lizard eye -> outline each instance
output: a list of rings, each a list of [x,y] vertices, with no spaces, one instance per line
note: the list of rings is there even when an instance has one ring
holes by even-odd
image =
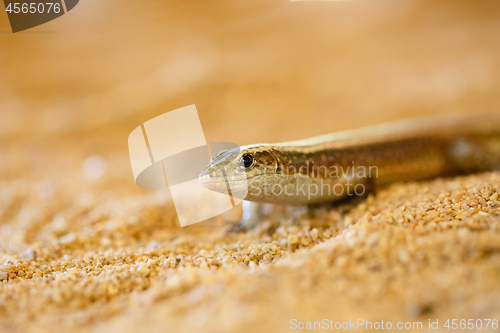
[[[244,154],[242,157],[243,164],[246,169],[247,169],[251,168],[254,164],[254,159],[252,155],[250,154]]]

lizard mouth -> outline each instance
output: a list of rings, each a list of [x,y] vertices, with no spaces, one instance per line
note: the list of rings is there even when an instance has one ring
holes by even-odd
[[[208,166],[200,173],[199,178],[199,182],[206,188],[211,191],[233,196],[241,199],[245,198],[248,192],[248,186],[247,181],[246,174],[240,175],[239,177],[234,175],[226,176],[222,170],[214,170],[212,166]]]
[[[202,172],[198,178],[200,183],[202,183],[205,187],[218,186],[225,186],[227,182],[232,186],[239,186],[247,184],[247,177],[225,177],[222,175],[216,175],[206,174]]]
[[[200,183],[201,183],[206,187],[211,190],[212,190],[213,187],[225,185],[225,181],[224,176],[221,172],[216,172],[212,166],[209,166],[204,169],[201,172],[198,178]]]

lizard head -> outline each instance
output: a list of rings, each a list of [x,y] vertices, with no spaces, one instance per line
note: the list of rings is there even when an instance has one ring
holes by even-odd
[[[226,151],[221,151],[215,154],[212,158],[209,165],[204,168],[199,176],[199,181],[209,190],[221,193],[227,194],[227,186],[229,185],[233,196],[242,199],[252,197],[252,188],[257,186],[271,175],[276,174],[278,167],[278,162],[271,148],[265,145],[254,145],[236,148]]]

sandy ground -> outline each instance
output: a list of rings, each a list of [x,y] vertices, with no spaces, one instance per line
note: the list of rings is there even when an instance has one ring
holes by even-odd
[[[493,319],[500,320],[500,172],[390,185],[365,198],[313,209],[271,206],[257,229],[237,235],[224,232],[240,218],[240,208],[202,223],[180,228],[169,192],[139,189],[134,183],[127,148],[127,135],[141,123],[164,112],[196,103],[207,141],[227,141],[244,144],[293,140],[334,131],[418,115],[452,112],[500,111],[500,6],[498,1],[404,1],[283,2],[269,1],[137,2],[82,0],[72,12],[50,23],[25,32],[11,34],[6,15],[0,16],[0,330],[6,331],[204,331],[221,332],[288,331],[294,318],[297,322],[331,321],[331,325],[360,319],[374,323],[422,323],[422,331],[438,319],[441,331],[447,319],[482,319]],[[193,210],[208,203],[195,202]]]

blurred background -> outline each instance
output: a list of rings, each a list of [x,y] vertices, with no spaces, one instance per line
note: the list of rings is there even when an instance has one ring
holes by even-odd
[[[74,10],[53,21],[26,31],[12,34],[6,14],[0,14],[0,177],[4,202],[3,221],[13,218],[18,209],[8,214],[17,186],[9,187],[16,179],[43,198],[59,193],[70,201],[82,193],[110,193],[114,196],[145,194],[134,183],[128,156],[127,136],[139,124],[165,112],[196,103],[207,141],[227,141],[242,144],[287,141],[417,115],[453,112],[500,111],[500,3],[496,1],[313,1],[112,1],[82,0]]]
[[[465,1],[417,0],[288,1],[284,0],[176,1],[81,0],[73,10],[54,21],[13,35],[6,13],[0,13],[0,263],[9,256],[35,260],[49,270],[54,261],[78,260],[89,253],[99,254],[159,246],[167,254],[174,250],[192,256],[202,249],[209,251],[240,246],[235,236],[212,235],[222,228],[199,228],[200,236],[191,227],[179,228],[169,196],[135,186],[128,153],[128,134],[140,124],[156,116],[187,105],[196,104],[207,142],[223,141],[244,144],[287,141],[413,116],[455,112],[500,112],[500,0]],[[384,286],[373,282],[374,273],[357,280],[355,275],[326,275],[314,261],[323,258],[315,252],[309,269],[298,268],[297,283],[283,284],[290,274],[279,265],[264,282],[252,285],[276,301],[267,307],[260,304],[262,318],[275,322],[281,306],[308,305],[309,289],[300,289],[303,281],[314,286],[320,281],[345,283],[346,298],[333,305],[341,293],[321,293],[329,315],[345,309],[351,291],[364,300],[368,288]],[[37,311],[46,311],[51,292],[58,297],[61,286],[23,278],[3,284],[0,317],[7,321],[18,315],[20,323],[31,323]],[[371,313],[393,314],[399,311],[406,291],[413,295],[442,295],[428,288],[428,281],[416,274],[413,280],[395,278],[388,275],[402,293],[391,309],[372,299]],[[79,310],[95,294],[81,295],[80,278],[67,284],[70,291],[54,311],[58,320],[69,314],[64,310],[69,303]],[[92,308],[97,318],[103,313],[116,313],[122,304],[104,311],[97,306],[116,296],[118,305],[132,289],[149,287],[125,278],[131,284],[123,295],[113,288]],[[468,285],[465,279],[482,270],[469,269],[462,274],[462,293],[451,290],[442,310],[455,303],[461,300]],[[217,312],[233,319],[249,315],[237,301]],[[429,274],[443,289],[442,265],[436,265]],[[470,293],[496,287],[480,277]],[[96,277],[90,290],[108,290],[102,274]],[[267,233],[242,235],[261,244],[269,242]],[[143,306],[136,293],[130,293],[131,314]],[[251,278],[258,280],[260,275],[233,273],[247,287]],[[489,276],[498,276],[498,265],[492,260]],[[180,318],[174,297],[171,318]],[[248,290],[250,300],[256,292],[236,286],[228,291]],[[329,223],[335,224],[337,213],[332,210]],[[353,302],[351,309],[362,309],[362,302]],[[157,321],[170,323],[161,311]],[[316,313],[318,304],[311,300],[311,313]],[[164,286],[164,280],[151,278],[152,283]],[[443,244],[452,245],[458,242],[443,238]],[[454,278],[456,271],[452,266],[446,272]],[[82,323],[81,312],[74,312],[78,323]],[[276,297],[274,286],[284,286]],[[219,288],[212,297],[219,300]],[[287,298],[291,295],[301,295],[300,299]],[[151,299],[158,297],[153,287]]]

